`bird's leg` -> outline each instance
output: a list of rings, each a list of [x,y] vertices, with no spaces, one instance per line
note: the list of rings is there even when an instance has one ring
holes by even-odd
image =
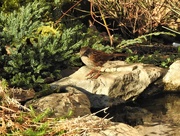
[[[101,71],[99,70],[92,69],[86,76],[87,77],[90,75],[92,77],[88,77],[92,79],[96,79],[101,75]]]
[[[97,70],[93,69],[86,75],[87,78],[90,74],[91,76],[94,72],[95,74],[95,71]]]
[[[101,74],[101,73],[100,69],[96,74],[92,76],[93,79],[97,79]]]

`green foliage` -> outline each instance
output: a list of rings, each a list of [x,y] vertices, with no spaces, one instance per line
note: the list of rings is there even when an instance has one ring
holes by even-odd
[[[48,131],[49,127],[48,123],[44,123],[42,124],[37,126],[35,130],[31,128],[29,128],[23,132],[22,133],[23,135],[28,136],[45,136],[43,135],[47,134],[47,129]]]
[[[0,5],[1,5],[0,10],[6,13],[9,13],[14,11],[14,10],[18,11],[16,10],[20,10],[18,9],[22,7],[20,6],[25,6],[30,3],[34,2],[34,0],[6,0],[1,0]],[[41,0],[42,3],[46,3],[49,1],[47,0]],[[37,0],[35,0],[35,1],[39,1]]]
[[[19,48],[23,45],[21,44],[26,44],[26,40],[29,38],[34,37],[34,33],[38,27],[42,26],[43,24],[42,20],[42,16],[47,10],[49,8],[41,3],[34,2],[29,4],[25,7],[21,7],[19,12],[15,11],[9,14],[8,14],[1,12],[0,16],[1,20],[1,24],[3,27],[3,29],[0,35],[4,38],[0,40],[7,44],[11,44],[11,46],[16,46],[16,48]]]
[[[12,86],[26,87],[27,88],[32,87],[36,87],[40,85],[45,83],[46,78],[50,78],[56,80],[61,77],[60,70],[69,66],[70,65],[78,65],[79,56],[72,53],[79,51],[80,46],[84,44],[88,44],[88,41],[83,31],[83,25],[74,25],[73,27],[67,28],[63,27],[60,23],[58,29],[52,27],[53,23],[49,22],[48,23],[44,23],[41,17],[42,15],[47,13],[48,7],[38,2],[29,3],[26,7],[20,8],[20,12],[16,11],[7,15],[1,11],[0,18],[0,29],[1,27],[0,37],[1,49],[4,49],[0,58],[0,62],[3,63],[2,74],[1,72],[0,77],[8,80]]]
[[[167,57],[162,55],[161,53],[155,52],[153,53],[155,54],[143,55],[144,56],[136,55],[132,55],[126,59],[126,62],[132,63],[136,63],[139,62],[149,64],[153,64],[157,66],[164,67],[162,68],[167,68],[178,58],[180,57],[177,55],[171,55],[167,56]]]
[[[47,130],[41,131],[34,130],[31,128],[27,129],[23,134],[23,135],[30,136],[35,135],[33,136],[37,135],[40,136],[44,136],[45,135],[45,131]]]
[[[50,114],[51,114],[51,110],[49,109],[45,109],[47,110],[41,113],[42,114],[37,114],[37,111],[36,113],[32,107],[31,105],[30,108],[30,113],[33,118],[32,121],[35,123],[42,121],[42,120]]]
[[[17,118],[13,121],[16,121],[16,124],[18,124],[18,128],[17,129],[12,131],[12,130],[8,132],[7,136],[8,135],[18,135],[35,136],[43,136],[47,134],[52,131],[50,127],[49,128],[50,124],[48,120],[47,122],[48,118],[47,120],[49,114],[51,114],[51,111],[48,109],[41,113],[36,112],[32,107],[31,105],[30,107],[30,111],[28,112],[21,112],[19,116],[17,116]],[[23,129],[23,125],[27,123],[28,125],[29,123],[28,128],[24,129]],[[21,124],[22,126],[20,126]],[[22,129],[19,129],[20,128]]]
[[[114,51],[114,47],[110,46],[107,45],[107,46],[102,45],[99,41],[95,43],[92,45],[92,48],[99,50],[101,50],[107,53],[112,53]]]
[[[143,43],[143,42],[147,41],[148,36],[149,37],[161,35],[167,35],[176,36],[174,34],[167,32],[153,32],[155,33],[146,34],[138,37],[138,38],[127,40],[123,40],[117,47],[123,48],[130,45]]]
[[[2,5],[0,9],[3,11],[9,12],[19,8],[19,0],[3,0],[1,1],[1,5]]]
[[[7,90],[8,86],[8,82],[4,79],[2,79],[0,84],[3,90]]]

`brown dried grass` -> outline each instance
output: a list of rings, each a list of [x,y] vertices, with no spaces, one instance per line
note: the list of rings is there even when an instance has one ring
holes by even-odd
[[[36,116],[32,116],[32,115],[29,108],[23,106],[16,100],[8,96],[8,88],[3,88],[0,84],[0,98],[1,96],[0,103],[1,103],[0,108],[0,135],[5,135],[9,134],[14,135],[22,135],[26,134],[28,129],[31,129],[37,132],[39,127],[46,123],[48,127],[44,128],[46,130],[46,134],[44,134],[49,136],[58,135],[69,136],[80,135],[85,135],[89,133],[90,132],[98,132],[101,130],[105,129],[109,126],[111,125],[107,119],[97,118],[99,117],[94,116],[96,113],[89,115],[84,116],[82,117],[67,119],[60,119],[44,117],[43,119],[38,122],[33,121],[35,117]],[[38,112],[37,115],[38,117]]]
[[[81,117],[75,118],[64,120],[60,120],[59,122],[55,122],[55,124],[51,124],[53,132],[57,132],[56,133],[64,131],[65,133],[64,132],[63,136],[67,136],[82,135],[88,135],[88,133],[93,132],[101,132],[99,131],[104,130],[111,125],[113,124],[109,123],[109,120],[101,118],[94,116],[94,114],[90,114],[92,115],[88,115]]]
[[[169,26],[170,23],[174,22],[179,18],[180,18],[176,13],[175,15],[173,10],[179,10],[178,7],[180,7],[180,3],[179,0],[174,0],[170,1],[166,0],[102,0],[89,0],[91,4],[91,15],[95,22],[101,23],[96,19],[99,18],[103,20],[106,19],[112,19],[116,24],[117,22],[123,34],[127,35],[130,34],[142,35],[146,33],[149,33],[157,29],[157,27],[161,25],[168,26]],[[111,24],[107,24],[103,23],[102,25],[110,30],[109,25]],[[100,14],[97,14],[97,10],[98,9]]]

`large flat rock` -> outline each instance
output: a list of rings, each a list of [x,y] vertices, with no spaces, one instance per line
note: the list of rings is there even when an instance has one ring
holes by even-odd
[[[92,70],[85,66],[84,66],[68,77],[66,77],[58,81],[52,83],[51,86],[54,88],[59,88],[59,89],[65,86],[71,86],[85,93],[88,97],[91,103],[91,107],[96,108],[100,108],[117,104],[126,101],[135,99],[138,95],[144,91],[148,86],[159,78],[164,74],[164,69],[151,65],[147,65],[140,63],[132,64],[128,64],[122,61],[108,61],[101,70],[101,75],[96,79],[86,77],[87,74]]]

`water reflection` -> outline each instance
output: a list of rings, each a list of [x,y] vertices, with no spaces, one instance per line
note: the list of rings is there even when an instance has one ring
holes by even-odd
[[[111,107],[107,110],[107,113],[99,113],[98,116],[102,117],[106,116],[106,118],[108,118],[113,117],[111,121],[118,122],[122,122],[128,124],[132,126],[136,126],[137,129],[144,135],[152,136],[159,135],[171,135],[178,136],[180,133],[180,93],[162,93],[160,94],[150,98],[140,98],[134,102],[119,105]]]
[[[151,113],[152,113],[152,122],[156,122],[173,123],[179,125],[180,125],[180,93],[163,93],[165,94],[160,94],[157,96],[151,98],[139,100],[137,102],[138,106],[147,110]]]

